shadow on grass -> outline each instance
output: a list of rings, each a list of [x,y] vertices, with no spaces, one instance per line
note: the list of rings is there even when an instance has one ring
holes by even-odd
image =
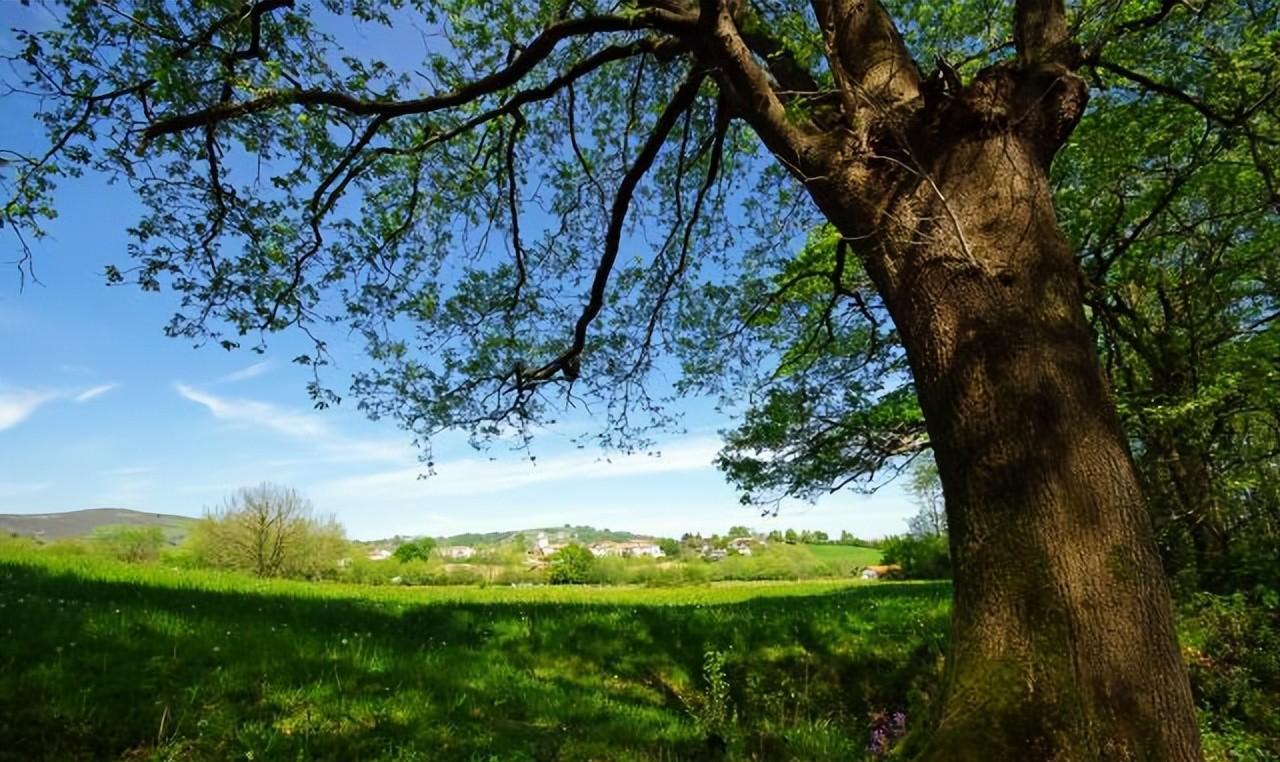
[[[547,760],[851,759],[864,748],[869,712],[907,707],[911,691],[930,691],[946,635],[946,585],[870,586],[811,596],[766,597],[719,605],[627,605],[612,603],[416,603],[205,590],[91,579],[27,564],[0,565],[0,760],[110,759]],[[724,699],[709,690],[704,666],[709,650],[724,654]]]

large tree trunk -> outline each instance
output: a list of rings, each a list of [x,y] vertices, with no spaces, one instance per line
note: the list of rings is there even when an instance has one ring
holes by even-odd
[[[1056,222],[1047,172],[1049,160],[1083,108],[1083,86],[1057,72],[1022,74],[1010,67],[986,72],[959,101],[912,138],[915,172],[899,172],[896,187],[884,197],[876,228],[841,226],[849,236],[872,236],[881,251],[867,260],[906,346],[944,488],[955,576],[952,650],[946,671],[944,697],[923,759],[1100,762],[1107,760],[1193,761],[1201,758],[1193,703],[1175,635],[1170,598],[1138,480],[1083,311],[1082,284],[1076,262]],[[838,202],[814,193],[839,223]],[[867,217],[861,208],[849,220]]]

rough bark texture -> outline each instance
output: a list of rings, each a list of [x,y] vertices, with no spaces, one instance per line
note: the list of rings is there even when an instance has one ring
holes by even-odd
[[[918,757],[925,760],[1193,761],[1201,758],[1193,704],[1177,645],[1169,596],[1139,484],[1083,311],[1082,284],[1076,262],[1056,222],[1046,169],[1084,107],[1085,85],[1063,68],[1004,65],[985,72],[961,94],[926,106],[905,126],[900,159],[886,153],[880,178],[852,171],[846,183],[815,188],[815,197],[848,236],[871,236],[877,250],[866,259],[906,345],[945,491],[955,575],[953,634],[942,702],[929,745]],[[859,224],[875,204],[875,225]],[[879,197],[866,191],[881,180]]]

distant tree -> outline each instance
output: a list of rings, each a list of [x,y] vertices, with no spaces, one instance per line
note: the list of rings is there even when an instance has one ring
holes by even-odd
[[[753,530],[745,526],[733,526],[728,529],[727,537],[732,538],[749,537],[753,535]]]
[[[552,584],[581,584],[587,582],[595,561],[594,557],[588,549],[578,544],[571,544],[555,552],[550,559],[550,567],[549,580]]]
[[[316,519],[311,503],[293,489],[264,482],[257,487],[241,489],[226,501],[221,508],[209,512],[192,533],[190,542],[196,557],[211,565],[247,571],[261,577],[284,576],[311,576],[334,566],[346,548],[345,531],[333,518]]]
[[[814,530],[807,533],[808,537],[804,542],[814,544],[825,544],[830,542],[829,536],[826,532],[819,530]]]
[[[427,537],[405,542],[398,546],[392,554],[395,559],[403,563],[417,560],[426,561],[436,546],[435,541]]]
[[[780,543],[784,542],[784,537],[781,531],[776,529],[769,532],[766,539],[770,542]]]
[[[909,529],[911,534],[918,537],[938,537],[947,534],[947,522],[941,482],[936,465],[931,458],[919,460],[911,472],[907,488],[918,508],[917,514],[909,520]]]
[[[658,546],[665,556],[674,558],[680,555],[681,548],[681,544],[673,539],[667,538],[660,538],[657,542]]]
[[[157,560],[165,541],[162,529],[156,526],[136,526],[120,525],[103,527],[94,533],[93,540],[111,556],[127,562],[137,562]]]
[[[784,534],[784,541],[789,544],[794,544],[798,542],[799,538],[795,530],[791,529],[787,529]]]
[[[941,536],[923,536],[904,535],[886,539],[883,548],[883,563],[901,565],[901,577],[905,579],[942,579],[951,577],[951,562],[948,542],[946,538]]]

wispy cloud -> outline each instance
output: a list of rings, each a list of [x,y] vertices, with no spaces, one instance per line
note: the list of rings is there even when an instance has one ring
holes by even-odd
[[[421,466],[402,468],[330,481],[321,488],[331,497],[394,497],[395,493],[412,494],[418,497],[429,494],[467,495],[503,491],[540,483],[590,479],[604,479],[709,469],[722,443],[715,438],[698,438],[671,444],[658,455],[632,455],[609,458],[577,453],[538,458],[536,464],[524,460],[503,462],[466,458],[435,464],[436,474],[424,480],[419,478],[424,470]]]
[[[273,365],[272,361],[268,360],[264,360],[230,373],[217,379],[215,383],[231,383],[251,379],[262,375],[272,369]]]
[[[78,394],[74,397],[74,401],[78,403],[83,403],[102,395],[116,388],[118,384],[103,384],[86,390]]]
[[[220,397],[178,382],[174,387],[182,397],[206,407],[213,416],[221,420],[264,427],[294,438],[312,439],[330,436],[328,428],[312,416],[286,410],[264,402]]]
[[[374,440],[351,437],[334,429],[319,418],[319,413],[291,410],[260,401],[222,397],[178,382],[174,387],[182,397],[206,407],[215,418],[241,425],[267,429],[311,445],[317,452],[317,456],[305,459],[311,461],[318,459],[350,461],[391,461],[403,463],[413,461],[413,453],[405,443],[400,441]]]
[[[43,404],[57,397],[57,393],[28,389],[0,388],[0,430],[4,430],[15,426],[28,418]]]

